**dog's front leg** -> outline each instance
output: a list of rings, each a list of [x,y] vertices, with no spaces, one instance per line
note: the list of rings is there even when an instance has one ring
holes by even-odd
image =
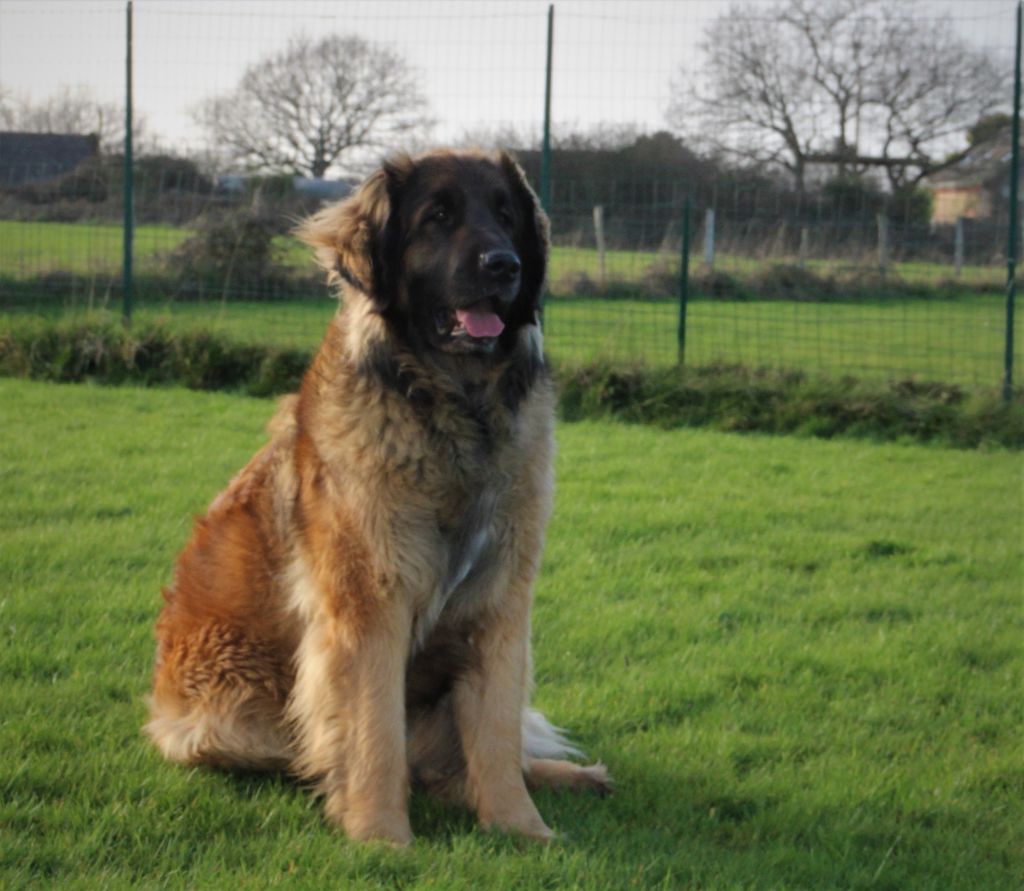
[[[546,841],[554,835],[542,820],[527,790],[523,774],[522,719],[528,681],[530,606],[527,588],[504,602],[473,635],[477,658],[473,665],[458,681],[455,688],[455,716],[466,760],[466,794],[482,825]]]
[[[297,671],[291,710],[299,731],[302,773],[321,777],[326,816],[355,840],[380,840],[403,845],[413,840],[408,817],[408,770],[406,753],[404,687],[410,628],[409,610],[399,599],[382,599],[353,610],[321,610],[305,631],[297,656]]]

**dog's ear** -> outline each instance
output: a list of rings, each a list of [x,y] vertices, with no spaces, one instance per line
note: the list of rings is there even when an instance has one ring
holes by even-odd
[[[517,205],[517,215],[521,222],[517,247],[522,261],[522,280],[519,298],[516,302],[514,320],[523,324],[534,322],[539,308],[546,277],[550,240],[549,220],[527,180],[523,170],[511,155],[502,151],[499,160]]]
[[[305,220],[295,231],[296,236],[314,248],[317,263],[327,271],[329,284],[343,280],[367,296],[379,312],[385,310],[393,299],[390,271],[395,264],[390,260],[398,240],[396,232],[397,224],[394,209],[401,186],[411,170],[412,161],[404,156],[386,162],[363,182],[354,194],[343,201],[325,208]]]

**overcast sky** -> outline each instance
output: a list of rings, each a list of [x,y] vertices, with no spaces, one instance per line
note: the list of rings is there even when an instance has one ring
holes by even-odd
[[[290,36],[353,32],[399,49],[419,73],[438,127],[432,137],[438,142],[511,123],[521,131],[538,132],[543,108],[546,13],[549,0],[375,0],[135,0],[135,106],[166,145],[187,147],[199,138],[189,112],[204,98],[230,90],[248,65],[285,46]],[[563,126],[585,128],[599,123],[628,124],[647,131],[664,127],[671,79],[682,63],[695,64],[704,27],[730,5],[716,0],[558,0],[556,6],[553,117]],[[99,100],[123,100],[125,14],[123,0],[0,0],[0,85],[39,101],[62,85],[87,84]],[[928,15],[948,14],[967,39],[1011,59],[1015,0],[930,0],[918,6]],[[772,4],[753,0],[754,8]]]

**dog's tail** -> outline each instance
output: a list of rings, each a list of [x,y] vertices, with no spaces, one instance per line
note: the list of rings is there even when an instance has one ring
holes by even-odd
[[[599,763],[586,766],[567,760],[572,757],[583,757],[582,751],[568,740],[562,731],[554,726],[538,711],[526,708],[523,713],[523,768],[526,785],[530,790],[543,787],[593,791],[603,796],[613,792],[613,784],[604,765]]]
[[[571,757],[582,758],[585,754],[566,738],[564,731],[554,726],[537,710],[528,708],[524,709],[522,731],[524,759],[563,759]]]

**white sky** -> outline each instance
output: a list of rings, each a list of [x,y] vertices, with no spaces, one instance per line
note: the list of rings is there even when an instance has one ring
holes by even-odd
[[[433,138],[439,141],[509,123],[526,132],[539,132],[543,103],[547,0],[222,0],[134,0],[135,107],[165,145],[184,147],[199,140],[189,112],[202,98],[232,89],[246,66],[285,46],[291,34],[355,33],[397,48],[421,75],[432,113],[439,123]],[[695,64],[704,26],[730,6],[717,0],[557,0],[556,7],[553,118],[561,124],[584,128],[598,123],[631,124],[647,131],[664,127],[670,80],[681,63]],[[64,84],[87,84],[98,100],[123,100],[125,13],[124,0],[0,0],[0,85],[38,101]],[[1010,59],[1012,55],[1014,0],[928,0],[918,6],[929,15],[949,14],[966,38]],[[753,0],[753,6],[769,6],[771,0]]]

